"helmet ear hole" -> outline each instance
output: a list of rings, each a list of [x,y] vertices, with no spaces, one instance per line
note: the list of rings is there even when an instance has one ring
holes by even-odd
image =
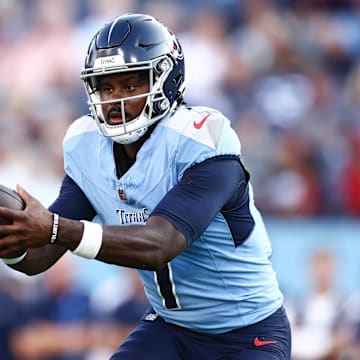
[[[163,113],[168,107],[168,101],[166,99],[162,99],[164,100],[157,101],[153,104],[153,108],[154,112],[158,114],[159,113]]]
[[[157,73],[160,75],[166,71],[171,67],[171,65],[169,61],[169,59],[165,58],[157,63],[155,67]]]

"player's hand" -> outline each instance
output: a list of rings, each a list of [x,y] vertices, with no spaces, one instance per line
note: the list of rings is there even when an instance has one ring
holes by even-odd
[[[49,243],[52,227],[52,213],[45,208],[41,203],[24,190],[21,186],[17,185],[16,189],[18,193],[23,200],[25,204],[24,210],[12,210],[4,207],[0,207],[0,216],[13,221],[12,225],[0,225],[0,258],[14,257],[14,255],[18,254],[29,248],[40,247]]]

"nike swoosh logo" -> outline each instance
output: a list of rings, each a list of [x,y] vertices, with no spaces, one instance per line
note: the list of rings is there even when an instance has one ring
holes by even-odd
[[[257,336],[254,340],[254,344],[257,348],[258,347],[266,345],[273,344],[277,343],[277,341],[273,340],[260,340]]]
[[[194,120],[193,124],[196,129],[200,129],[204,124],[208,118],[211,114],[210,113],[206,115],[200,122],[195,122]]]

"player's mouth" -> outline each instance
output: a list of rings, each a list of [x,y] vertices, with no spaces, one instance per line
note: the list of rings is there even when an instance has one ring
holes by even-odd
[[[115,125],[122,124],[123,122],[123,120],[121,112],[111,112],[107,118],[108,123],[111,125]]]
[[[128,120],[129,120],[130,116],[131,115],[126,112],[125,113],[125,120],[123,117],[122,111],[118,109],[113,108],[111,109],[110,109],[107,115],[107,123],[110,125],[117,125],[122,124]]]

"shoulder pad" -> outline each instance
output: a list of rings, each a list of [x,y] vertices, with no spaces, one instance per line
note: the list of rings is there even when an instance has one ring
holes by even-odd
[[[229,120],[222,115],[219,111],[206,107],[193,107],[191,108],[181,108],[172,116],[165,119],[161,124],[166,127],[170,128],[195,141],[215,149],[218,145],[222,132],[224,124],[229,124]]]
[[[64,141],[65,142],[71,138],[87,132],[89,132],[98,131],[98,127],[95,120],[90,116],[89,115],[85,115],[75,120],[69,127],[67,131],[65,136]]]

